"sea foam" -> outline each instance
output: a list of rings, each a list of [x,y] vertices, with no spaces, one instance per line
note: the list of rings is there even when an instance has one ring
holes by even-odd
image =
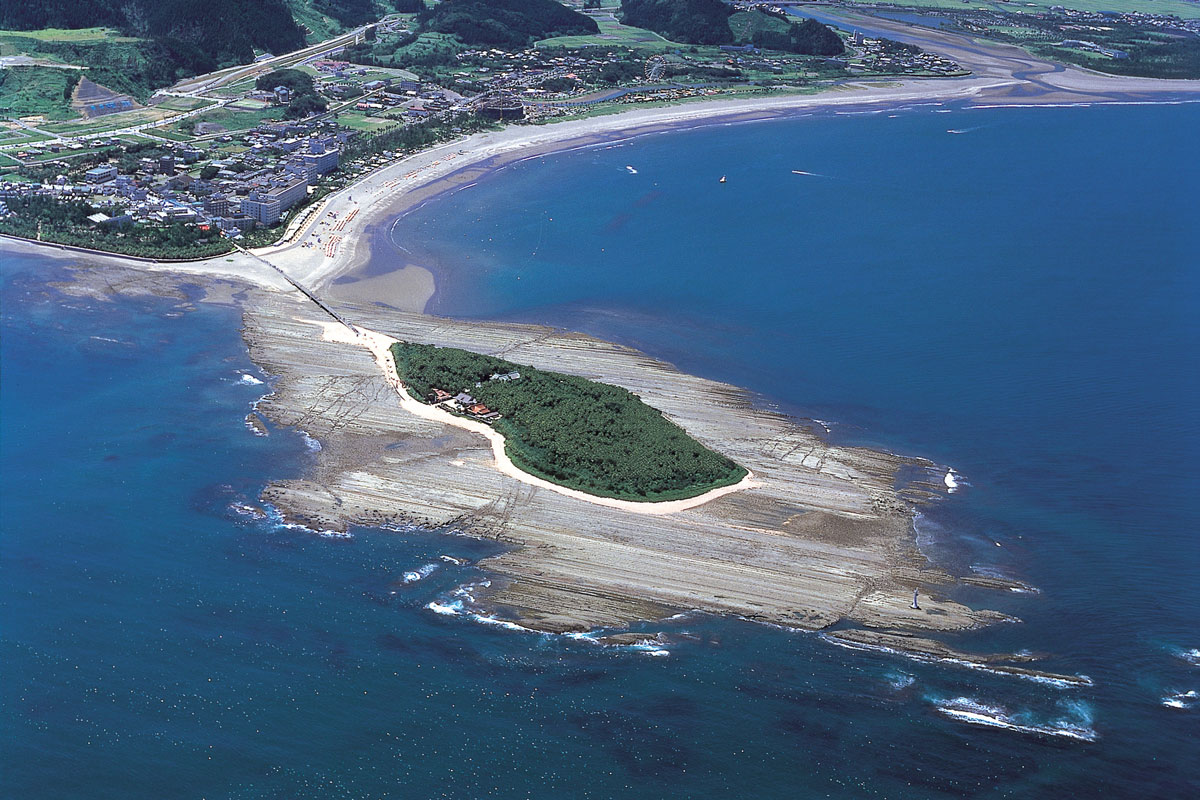
[[[1034,722],[1027,713],[1013,714],[1002,706],[986,703],[967,697],[958,697],[948,700],[934,701],[938,711],[951,719],[971,724],[1004,729],[1022,733],[1068,738],[1090,742],[1096,740],[1098,734],[1090,727],[1091,717],[1090,711],[1081,703],[1070,704],[1070,716],[1064,717],[1041,724]]]
[[[1177,657],[1194,666],[1200,666],[1200,648],[1192,648],[1188,649],[1178,648],[1172,648],[1172,653]]]
[[[961,475],[952,468],[949,467],[943,479],[949,493],[957,491],[964,482]]]
[[[1189,710],[1196,706],[1200,698],[1200,694],[1195,690],[1191,690],[1184,692],[1177,692],[1166,695],[1161,700],[1161,704],[1166,707],[1182,710]]]
[[[415,570],[407,571],[403,574],[403,583],[407,584],[419,581],[431,574],[439,568],[439,564],[435,563],[429,563],[420,567]]]

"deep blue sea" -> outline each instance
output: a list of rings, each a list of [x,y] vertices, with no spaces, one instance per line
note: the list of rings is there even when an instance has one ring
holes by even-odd
[[[957,470],[961,488],[921,512],[919,542],[946,569],[1006,575],[1040,587],[1037,595],[961,589],[958,597],[1023,619],[959,638],[963,649],[1037,651],[1046,669],[1090,676],[1095,686],[1073,689],[836,647],[812,635],[696,615],[667,623],[669,656],[513,631],[425,608],[473,579],[492,546],[440,532],[352,531],[352,538],[328,538],[238,513],[269,480],[303,474],[315,457],[297,430],[254,436],[242,419],[271,383],[247,360],[236,309],[162,299],[81,300],[46,287],[59,268],[41,259],[3,255],[0,408],[0,795],[13,798],[596,797],[1180,798],[1200,794],[1200,668],[1199,419],[1198,105],[976,110],[931,106],[868,114],[826,114],[657,135],[521,162],[413,212],[383,233],[410,252],[376,256],[427,264],[439,277],[434,313],[552,323],[635,345],[685,369],[748,387],[766,404],[828,423],[831,439],[928,457]]]

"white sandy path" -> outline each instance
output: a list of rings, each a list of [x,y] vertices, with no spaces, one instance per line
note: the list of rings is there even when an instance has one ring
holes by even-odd
[[[715,489],[692,498],[672,501],[631,501],[602,497],[558,485],[523,471],[514,464],[505,451],[505,438],[485,423],[463,418],[415,399],[407,391],[399,377],[390,347],[400,340],[355,325],[353,331],[338,323],[304,319],[299,321],[319,326],[325,341],[345,343],[364,347],[370,351],[390,385],[396,390],[402,409],[425,419],[461,428],[482,435],[490,441],[497,469],[502,473],[521,482],[590,503],[640,514],[661,515],[675,513],[698,507],[727,494],[757,487],[759,483],[750,472],[737,484]]]

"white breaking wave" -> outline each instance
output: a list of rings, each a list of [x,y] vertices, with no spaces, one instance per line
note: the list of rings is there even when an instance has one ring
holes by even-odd
[[[966,723],[1015,731],[1022,733],[1070,738],[1085,741],[1095,741],[1098,735],[1090,726],[1090,714],[1082,704],[1072,704],[1072,711],[1083,719],[1058,719],[1045,724],[1036,724],[1029,720],[1027,714],[1014,715],[1001,706],[988,704],[966,697],[960,697],[947,701],[935,701],[936,709],[945,716]]]
[[[281,529],[301,531],[319,536],[323,538],[352,539],[354,535],[347,531],[322,530],[309,527],[298,523],[285,521],[278,509],[270,504],[265,504],[265,510],[268,518],[276,527]]]
[[[322,446],[319,441],[304,431],[299,431],[304,440],[306,447],[312,452],[318,452],[322,450]]]
[[[884,653],[900,656],[917,662],[947,664],[1002,676],[1014,677],[1062,689],[1083,686],[1093,686],[1094,682],[1089,676],[1082,674],[1060,678],[1035,673],[1015,672],[964,659],[900,650],[882,645],[854,642],[832,637],[822,633],[817,636],[829,643],[848,649]]]
[[[445,604],[434,601],[427,604],[425,607],[434,612],[443,615],[455,616],[463,612],[462,602],[457,600]]]
[[[1175,648],[1172,651],[1175,656],[1194,666],[1200,666],[1200,648],[1193,648],[1189,649]]]
[[[403,574],[403,582],[406,584],[419,581],[431,574],[439,568],[439,564],[431,563],[422,566],[415,570],[407,571]]]
[[[942,480],[946,486],[949,493],[957,491],[964,482],[961,475],[952,468],[948,468],[947,472]]]
[[[448,616],[461,616],[479,623],[491,625],[514,631],[540,634],[544,633],[521,626],[516,623],[498,618],[479,614],[466,609],[464,603],[460,598],[443,603],[435,601],[426,604],[425,608],[441,615]]]
[[[233,502],[229,507],[233,512],[256,519],[263,519],[267,514],[261,509],[245,503],[239,502]]]
[[[660,645],[657,640],[650,638],[630,644],[611,644],[599,640],[595,634],[572,632],[561,634],[554,634],[525,627],[512,621],[475,612],[467,606],[476,602],[471,590],[477,587],[486,587],[491,585],[491,581],[485,580],[478,583],[465,585],[456,589],[453,593],[453,598],[444,602],[432,601],[426,604],[425,608],[437,614],[445,616],[460,616],[478,623],[518,632],[535,634],[547,638],[556,636],[585,642],[608,649],[634,651],[653,657],[664,657],[670,655],[670,651]],[[408,575],[416,573],[405,573],[406,580]]]
[[[245,427],[251,431],[255,436],[264,437],[269,436],[269,432],[252,423],[250,415],[244,421]]]
[[[583,641],[607,649],[639,652],[652,657],[664,657],[670,655],[670,651],[660,645],[658,641],[650,638],[630,644],[618,644],[601,641],[596,634],[590,632],[586,633],[573,632],[564,634],[568,638],[579,641]]]
[[[1200,694],[1195,689],[1190,691],[1173,693],[1163,697],[1161,701],[1162,705],[1171,708],[1183,710],[1189,710],[1195,706],[1200,698]]]
[[[262,385],[264,382],[252,375],[243,372],[240,376],[239,383],[246,385]]]

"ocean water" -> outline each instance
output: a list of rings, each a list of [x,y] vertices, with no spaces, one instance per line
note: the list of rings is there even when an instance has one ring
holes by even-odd
[[[59,294],[53,261],[5,255],[1,261],[0,503],[0,795],[25,798],[292,797],[1186,797],[1199,791],[1200,705],[1200,561],[1197,496],[1197,288],[1194,132],[1200,128],[1200,106],[977,110],[927,106],[873,114],[835,114],[651,136],[515,164],[380,231],[438,273],[437,314],[543,321],[633,344],[690,370],[750,387],[768,405],[828,422],[832,439],[926,456],[955,469],[957,491],[921,513],[919,541],[947,569],[1008,575],[1040,587],[1040,595],[961,590],[961,598],[1023,619],[962,637],[966,649],[1025,649],[1045,654],[1044,668],[1091,677],[1093,686],[1070,688],[833,646],[817,636],[693,614],[657,626],[671,641],[657,650],[602,647],[590,641],[520,632],[449,611],[483,575],[473,564],[493,549],[450,531],[353,530],[347,539],[321,536],[248,513],[265,482],[302,474],[315,456],[298,430],[254,436],[242,419],[271,383],[247,359],[234,309],[169,299],[84,300]]]

